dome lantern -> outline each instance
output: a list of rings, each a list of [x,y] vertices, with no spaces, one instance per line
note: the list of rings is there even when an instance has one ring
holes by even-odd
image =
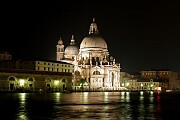
[[[70,45],[75,45],[74,35],[72,35],[71,41]]]
[[[97,24],[95,22],[95,18],[93,18],[93,23],[91,23],[89,31],[89,34],[98,34],[99,33],[97,28]]]
[[[80,45],[80,48],[81,50],[85,48],[94,49],[94,48],[103,49],[107,49],[107,44],[105,40],[99,35],[99,32],[97,28],[97,24],[95,22],[95,18],[94,18],[92,23],[91,23],[89,31],[89,35],[85,37],[82,41]]]

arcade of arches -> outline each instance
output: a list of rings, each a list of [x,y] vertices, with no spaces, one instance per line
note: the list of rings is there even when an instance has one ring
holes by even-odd
[[[54,74],[40,74],[42,73],[36,74],[32,74],[25,72],[27,73],[20,73],[17,71],[12,73],[12,72],[5,71],[1,71],[0,82],[0,91],[18,91],[23,92],[21,91],[28,92],[40,91],[51,92],[62,92],[66,90],[72,90],[72,74],[62,76]]]

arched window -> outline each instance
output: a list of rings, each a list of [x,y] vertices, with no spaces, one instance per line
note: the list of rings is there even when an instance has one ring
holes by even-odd
[[[66,82],[66,80],[64,79],[62,79],[62,82]]]
[[[10,82],[11,81],[15,81],[15,78],[11,76],[12,77],[9,77]]]
[[[100,75],[100,72],[99,71],[95,71],[94,70],[93,75]]]
[[[33,81],[33,78],[29,78],[28,81]]]
[[[75,75],[78,76],[80,76],[80,72],[79,71],[75,71]]]
[[[45,81],[47,82],[51,82],[51,79],[50,78],[46,78]]]

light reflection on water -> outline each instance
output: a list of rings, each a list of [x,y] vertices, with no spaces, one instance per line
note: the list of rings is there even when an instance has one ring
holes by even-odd
[[[78,119],[89,120],[99,119],[108,120],[142,120],[146,119],[151,120],[169,118],[175,117],[179,117],[179,114],[174,114],[180,112],[180,92],[174,93],[165,93],[149,91],[145,92],[142,91],[138,92],[90,92],[68,93],[12,93],[0,93],[0,103],[2,116],[1,117],[5,116],[9,120],[9,119],[18,120],[29,120],[33,119],[38,120],[38,119],[45,120],[54,120],[75,119],[80,120]],[[169,110],[173,110],[174,113],[172,117],[168,116]],[[174,101],[170,105],[166,106],[170,101]]]
[[[19,109],[17,115],[18,116],[18,120],[28,120],[28,118],[26,112],[26,93],[21,93],[17,94],[19,95]]]

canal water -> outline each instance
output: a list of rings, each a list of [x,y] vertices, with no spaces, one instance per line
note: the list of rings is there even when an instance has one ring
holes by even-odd
[[[155,92],[149,91],[151,92],[89,92],[67,93],[0,93],[0,120],[73,120],[93,120],[97,119],[106,120],[171,120],[180,119],[180,92]]]

